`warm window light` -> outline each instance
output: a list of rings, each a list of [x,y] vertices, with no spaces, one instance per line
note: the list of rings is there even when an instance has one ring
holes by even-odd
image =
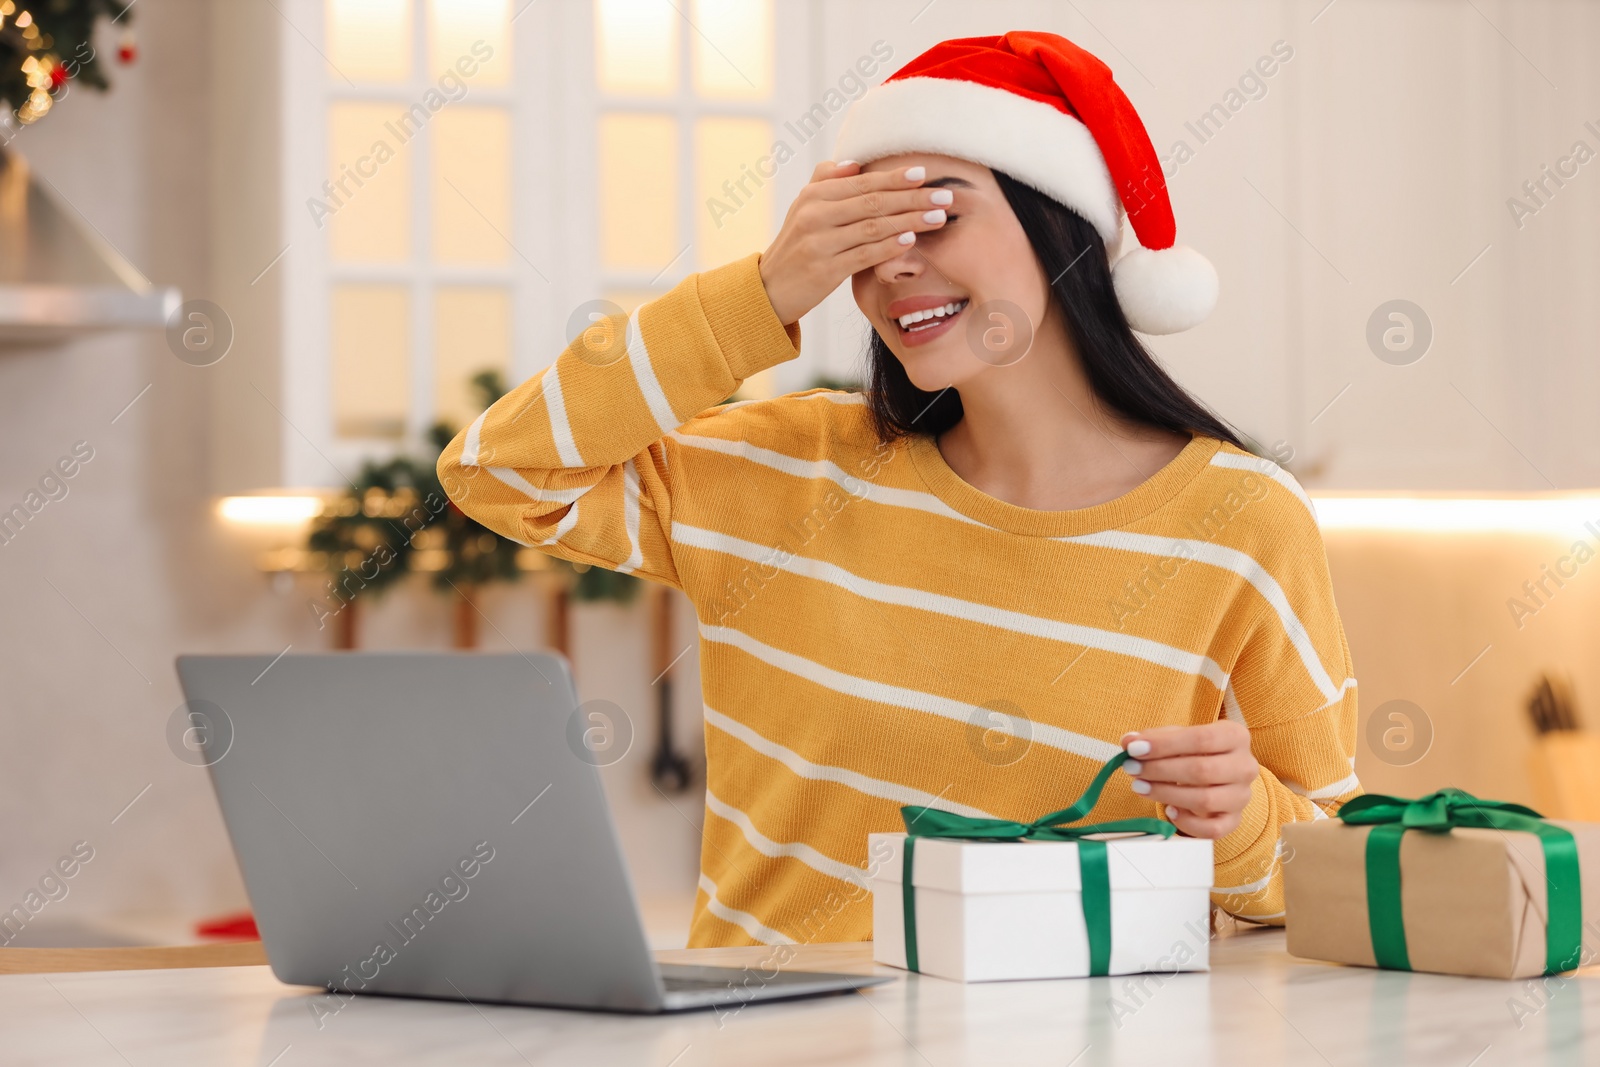
[[[317,516],[322,510],[323,502],[318,496],[259,495],[255,496],[237,496],[222,498],[218,512],[227,521],[244,525],[294,525],[304,523]]]
[[[326,8],[327,18],[325,41],[330,61],[343,77],[358,82],[403,82],[411,72],[412,62],[411,30],[412,22],[408,0],[330,0]]]
[[[595,6],[597,82],[602,92],[656,96],[670,95],[676,91],[679,81],[678,58],[679,6],[651,0],[602,0]]]
[[[1600,496],[1535,496],[1498,498],[1325,496],[1312,494],[1319,524],[1324,530],[1385,530],[1427,532],[1466,532],[1489,531],[1560,535],[1580,533],[1588,522],[1600,523]]]

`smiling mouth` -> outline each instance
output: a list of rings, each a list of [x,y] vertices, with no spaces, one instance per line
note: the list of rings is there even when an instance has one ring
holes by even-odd
[[[937,308],[926,309],[901,316],[896,320],[903,334],[912,335],[936,328],[955,319],[967,306],[970,300],[962,299]]]

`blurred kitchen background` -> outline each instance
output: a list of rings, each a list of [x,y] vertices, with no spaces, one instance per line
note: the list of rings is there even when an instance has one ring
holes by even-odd
[[[764,248],[855,97],[937,40],[1031,28],[1064,33],[1111,65],[1165,160],[1181,237],[1217,264],[1220,307],[1201,328],[1149,343],[1179,378],[1296,475],[1315,496],[1361,691],[1358,773],[1368,790],[1412,794],[1448,784],[1582,818],[1600,815],[1593,728],[1600,724],[1600,318],[1599,5],[1581,0],[1079,0],[1071,3],[809,0],[146,0],[113,22],[121,4],[0,1],[0,90],[7,94],[0,204],[0,911],[20,902],[56,858],[86,840],[95,858],[11,943],[186,939],[247,904],[204,769],[196,765],[172,661],[178,652],[420,648],[563,649],[574,662],[581,697],[609,706],[633,739],[602,772],[658,945],[682,944],[697,872],[702,754],[694,616],[685,598],[517,552],[446,511],[405,557],[373,566],[374,525],[425,503],[439,435],[473,417],[497,390],[542,370],[598,309],[634,307],[692,273]],[[845,287],[803,322],[803,356],[745,382],[743,397],[859,380],[866,327]]]

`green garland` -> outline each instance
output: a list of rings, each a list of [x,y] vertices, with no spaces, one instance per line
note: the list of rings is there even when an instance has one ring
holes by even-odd
[[[442,421],[434,424],[429,434],[434,450],[432,457],[418,464],[417,480],[424,495],[432,494],[446,504],[434,527],[441,531],[447,562],[444,568],[435,572],[431,583],[439,592],[454,591],[501,582],[517,582],[523,575],[516,559],[521,546],[478,523],[449,500],[438,477],[437,464],[439,456],[458,432],[458,428]],[[486,409],[505,394],[507,388],[499,371],[487,370],[476,374],[471,381],[481,407]]]
[[[325,610],[335,614],[360,593],[380,594],[408,573],[415,550],[415,533],[428,525],[429,512],[417,487],[418,464],[409,458],[401,457],[382,463],[366,462],[342,499],[329,507],[313,522],[306,548],[318,557],[329,578]]]

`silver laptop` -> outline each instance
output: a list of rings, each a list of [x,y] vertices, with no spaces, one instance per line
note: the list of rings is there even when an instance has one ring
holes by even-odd
[[[847,991],[891,981],[890,977],[659,964],[651,953],[582,720],[568,664],[559,654],[333,653],[300,655],[180,656],[178,661],[194,761],[208,766],[272,970],[281,981],[333,991],[651,1013]]]

